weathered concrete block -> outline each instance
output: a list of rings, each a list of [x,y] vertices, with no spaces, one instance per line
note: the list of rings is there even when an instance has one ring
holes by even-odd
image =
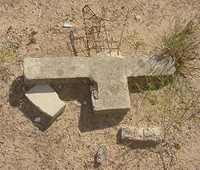
[[[121,143],[122,142],[130,141],[135,142],[133,141],[152,142],[158,143],[161,142],[163,139],[163,132],[161,128],[159,127],[141,127],[139,128],[133,127],[129,128],[121,128],[119,131],[119,135]]]
[[[48,85],[36,85],[28,91],[25,95],[30,101],[32,103],[41,111],[52,118],[54,118],[59,115],[63,111],[65,107],[65,103],[62,101],[60,99],[55,91]]]
[[[58,79],[66,79],[70,80],[75,79],[87,78],[96,84],[95,87],[95,93],[91,92],[92,93],[91,98],[94,112],[99,113],[116,112],[127,112],[130,108],[130,101],[128,85],[128,78],[140,76],[149,76],[166,75],[170,75],[174,73],[176,69],[175,70],[174,62],[172,58],[162,59],[162,60],[157,57],[118,57],[114,57],[104,54],[105,55],[88,58],[89,57],[56,57],[46,58],[48,57],[40,58],[26,58],[24,61],[24,76],[27,81],[53,80]]]

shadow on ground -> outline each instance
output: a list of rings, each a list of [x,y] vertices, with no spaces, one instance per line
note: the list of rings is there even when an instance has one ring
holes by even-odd
[[[21,76],[14,80],[10,88],[9,93],[9,101],[10,105],[14,107],[18,107],[20,111],[22,111],[27,118],[31,120],[33,124],[43,131],[47,129],[50,125],[51,123],[51,119],[35,107],[25,96],[25,92],[33,86],[29,85],[26,85],[25,87],[24,78]]]
[[[120,123],[123,119],[126,114],[125,112],[120,113],[100,114],[94,114],[92,107],[90,89],[90,84],[88,79],[76,81],[76,80],[68,82],[64,81],[52,81],[48,82],[56,91],[61,99],[65,101],[72,101],[77,100],[81,105],[80,115],[79,122],[79,128],[81,132],[91,131],[93,130],[102,129],[114,126]],[[12,84],[10,88],[9,97],[9,102],[11,106],[17,107],[23,112],[26,117],[32,121],[32,123],[43,131],[47,129],[51,125],[53,121],[49,117],[42,113],[32,104],[28,100],[25,96],[24,93],[34,85],[25,85],[23,77],[18,77]],[[129,89],[131,93],[135,93],[140,92],[144,90],[156,90],[168,84],[170,79],[169,77],[161,78],[147,77],[149,78],[140,77],[128,79]],[[150,89],[149,83],[152,87]]]
[[[149,77],[139,76],[141,77],[137,77],[133,78],[134,77],[128,78],[128,82],[129,88],[130,93],[136,93],[144,91],[146,91],[159,90],[159,89],[164,87],[173,82],[173,76],[155,76],[157,77],[147,76]]]
[[[126,113],[122,112],[123,113],[116,113],[106,114],[102,113],[98,114],[94,114],[93,111],[91,97],[90,91],[89,80],[82,80],[78,81],[73,81],[73,83],[62,84],[63,88],[62,90],[58,90],[59,85],[57,84],[52,85],[54,88],[58,93],[60,98],[65,101],[74,101],[74,100],[78,101],[81,105],[79,123],[79,128],[81,132],[83,132],[106,128],[111,127],[118,124],[122,120]]]

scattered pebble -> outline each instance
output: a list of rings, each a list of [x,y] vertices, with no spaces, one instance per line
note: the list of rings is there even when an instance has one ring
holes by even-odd
[[[95,156],[95,162],[97,165],[101,165],[102,163],[106,161],[107,157],[107,149],[105,145],[100,145]]]
[[[34,120],[35,123],[40,123],[41,121],[41,117],[35,117]]]
[[[63,27],[66,28],[72,28],[73,26],[73,24],[68,21],[64,21],[64,23]]]
[[[143,21],[142,20],[141,16],[139,15],[135,15],[135,20],[139,22]]]

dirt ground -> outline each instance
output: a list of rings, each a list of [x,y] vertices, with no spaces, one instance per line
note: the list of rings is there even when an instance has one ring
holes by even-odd
[[[34,122],[37,113],[26,100],[23,95],[26,89],[23,86],[23,82],[20,78],[23,74],[22,64],[23,58],[32,56],[36,57],[51,56],[73,56],[67,44],[69,39],[67,29],[63,28],[63,24],[65,20],[69,20],[77,27],[81,27],[82,19],[81,9],[87,4],[91,7],[96,14],[100,15],[102,8],[107,11],[106,16],[110,19],[120,18],[128,9],[132,9],[125,31],[121,51],[122,55],[140,55],[153,53],[155,48],[159,47],[162,36],[171,30],[176,20],[188,21],[199,16],[200,4],[200,0],[84,0],[0,0],[0,44],[11,43],[16,49],[16,56],[10,61],[0,62],[0,169],[5,170],[56,170],[73,169],[78,170],[85,169],[98,169],[113,170],[117,169],[144,170],[158,170],[162,169],[183,170],[196,170],[200,169],[200,125],[198,119],[187,119],[188,114],[200,115],[199,103],[194,107],[187,109],[186,117],[180,127],[176,121],[177,117],[175,112],[181,112],[182,111],[178,106],[173,110],[171,116],[167,114],[173,100],[177,102],[178,98],[172,98],[170,88],[164,87],[153,91],[131,92],[132,110],[123,117],[119,115],[97,116],[93,115],[84,103],[89,103],[88,98],[88,87],[77,84],[68,84],[55,87],[59,93],[61,98],[66,101],[67,106],[64,113],[56,119],[56,120],[47,130],[41,130]],[[166,115],[168,130],[166,142],[156,148],[136,148],[124,145],[118,144],[116,135],[120,127],[125,126],[159,125],[163,126],[163,115]],[[94,163],[94,156],[100,144],[106,145],[108,150],[108,159],[102,166],[95,168]],[[198,100],[194,97],[198,93],[197,89],[192,95],[188,90],[192,87],[181,89],[184,94],[182,103],[190,105],[191,101]],[[120,27],[124,24],[119,19],[116,23]]]

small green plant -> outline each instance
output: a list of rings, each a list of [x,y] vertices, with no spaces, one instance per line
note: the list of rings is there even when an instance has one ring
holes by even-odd
[[[168,35],[164,36],[162,42],[161,57],[167,57],[172,56],[175,60],[176,72],[177,74],[185,77],[190,76],[198,71],[199,74],[200,68],[199,70],[196,66],[195,68],[195,62],[200,59],[198,54],[197,51],[200,44],[200,42],[198,38],[198,33],[200,29],[199,24],[192,21],[191,21],[186,24],[186,25],[182,27],[178,25],[176,25],[174,31]]]

